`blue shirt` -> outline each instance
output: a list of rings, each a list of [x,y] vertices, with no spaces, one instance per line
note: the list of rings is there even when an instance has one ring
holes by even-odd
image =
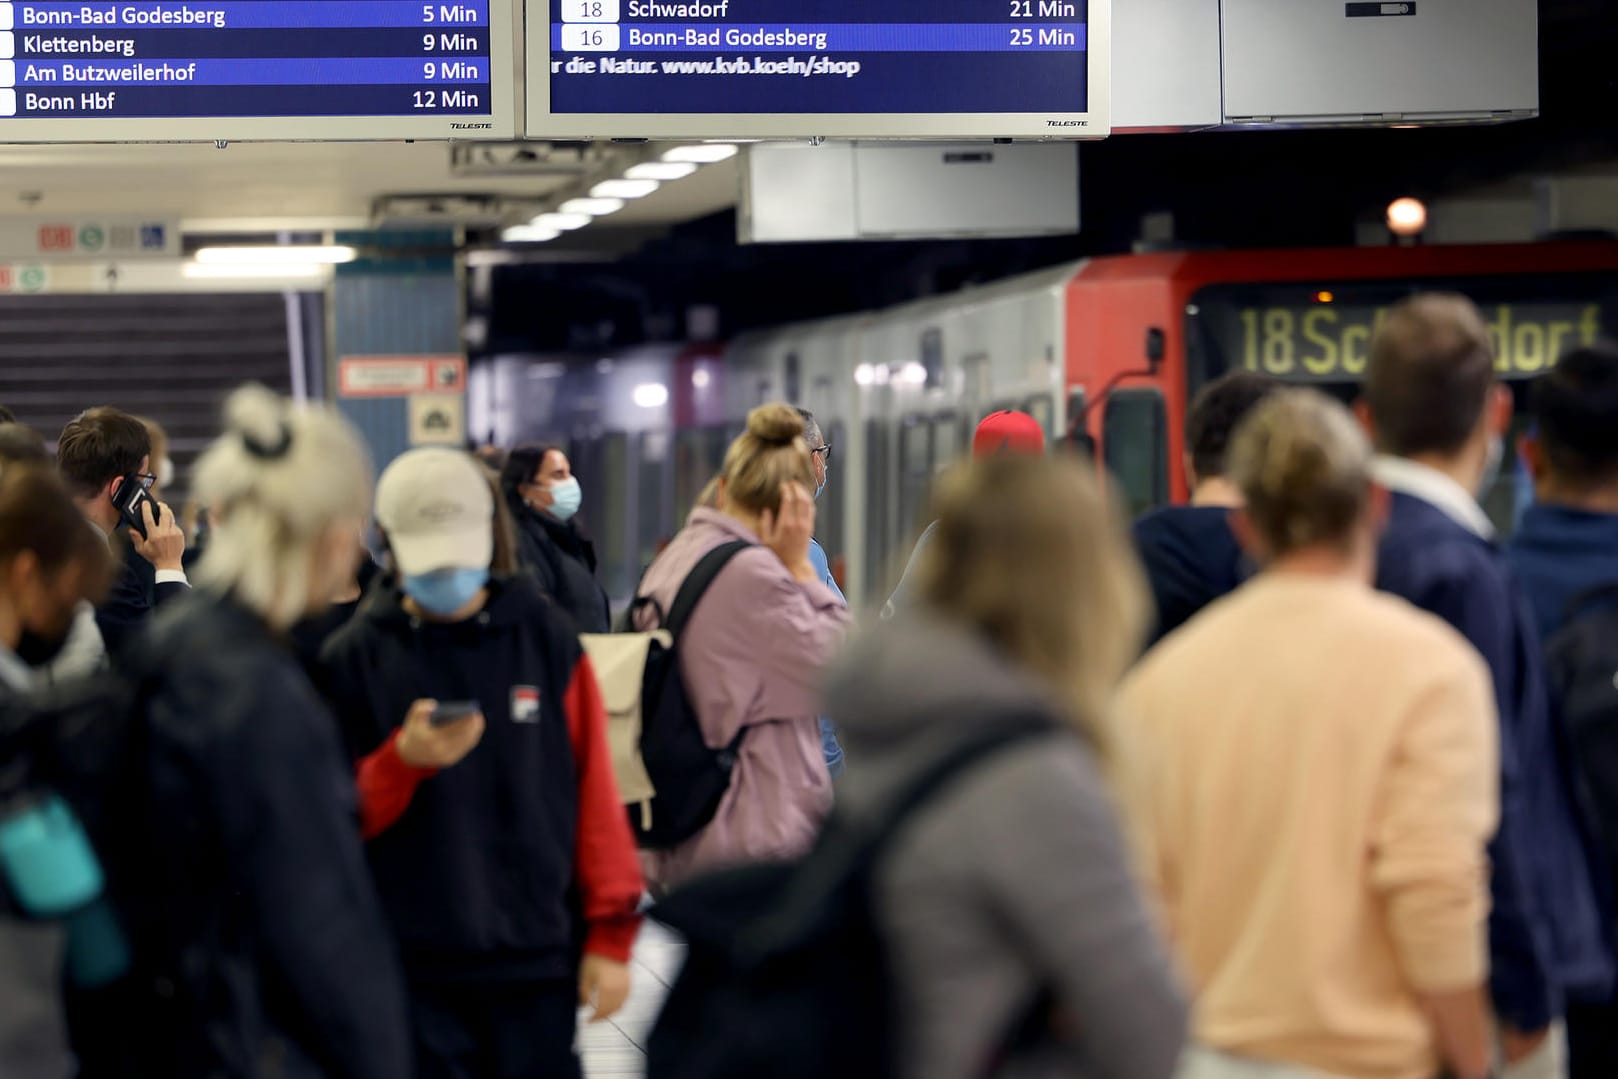
[[[834,725],[830,719],[823,716],[819,720],[824,753],[828,769],[833,779],[840,777],[844,770],[844,755],[837,738]],[[830,571],[828,558],[818,540],[810,539],[809,558],[820,580],[847,606],[846,599]]]
[[[1569,603],[1579,594],[1596,587],[1618,583],[1618,515],[1590,512],[1553,504],[1534,504],[1527,508],[1508,548],[1508,558],[1528,594],[1542,642],[1547,641],[1564,625]]]

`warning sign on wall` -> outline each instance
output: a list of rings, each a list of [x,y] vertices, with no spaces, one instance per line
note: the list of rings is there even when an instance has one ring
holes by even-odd
[[[461,356],[365,356],[361,357],[343,357],[339,364],[339,394],[345,397],[394,397],[425,393],[463,393],[466,385],[466,359]]]
[[[464,398],[461,394],[425,393],[413,395],[409,398],[410,439],[412,446],[462,446],[466,440]]]

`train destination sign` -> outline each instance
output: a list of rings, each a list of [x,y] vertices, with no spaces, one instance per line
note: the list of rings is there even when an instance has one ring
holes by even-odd
[[[1363,376],[1372,338],[1390,306],[1354,303],[1242,305],[1217,312],[1204,305],[1204,313],[1218,315],[1216,332],[1229,365],[1286,379],[1318,381],[1357,380]],[[1527,378],[1549,369],[1559,356],[1570,349],[1594,343],[1604,332],[1604,310],[1600,303],[1558,302],[1480,303],[1488,328],[1501,378]]]
[[[839,136],[876,138],[1099,137],[1109,133],[1110,0],[711,0],[548,0],[550,20],[534,18],[541,0],[530,0],[527,30],[527,132],[536,137],[726,138]]]
[[[512,0],[89,0],[0,0],[0,142],[281,139],[509,138],[514,132]]]

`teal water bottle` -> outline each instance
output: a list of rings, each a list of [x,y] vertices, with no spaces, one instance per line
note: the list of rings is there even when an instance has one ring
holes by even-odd
[[[16,803],[0,816],[0,869],[18,906],[29,916],[38,919],[60,918],[85,906],[102,893],[104,882],[101,867],[77,817],[59,795],[47,794]]]

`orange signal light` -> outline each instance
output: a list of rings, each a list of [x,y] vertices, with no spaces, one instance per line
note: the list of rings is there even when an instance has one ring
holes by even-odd
[[[1317,303],[1328,304],[1334,302],[1335,298],[1334,294],[1329,291],[1322,290],[1315,294],[1315,299]]]

